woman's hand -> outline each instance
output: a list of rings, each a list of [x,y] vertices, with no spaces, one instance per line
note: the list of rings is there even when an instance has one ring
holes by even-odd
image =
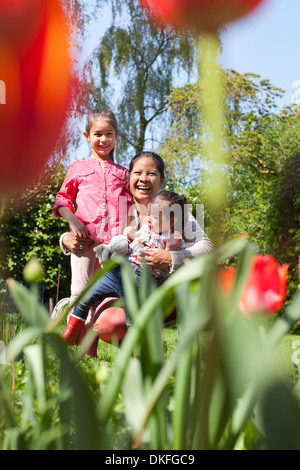
[[[172,258],[169,252],[163,249],[157,248],[149,248],[149,249],[141,251],[142,255],[145,260],[146,264],[153,268],[159,269],[165,271],[167,271],[169,266],[172,262]]]
[[[62,241],[64,246],[73,253],[80,253],[86,251],[93,246],[94,242],[91,238],[87,237],[85,238],[81,238],[76,235],[72,232],[71,232],[65,235],[64,236]]]

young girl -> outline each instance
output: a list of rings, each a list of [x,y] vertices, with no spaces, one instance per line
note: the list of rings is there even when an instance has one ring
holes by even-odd
[[[72,304],[98,268],[99,264],[92,246],[86,247],[88,242],[91,238],[95,243],[109,243],[112,237],[122,233],[127,219],[127,214],[132,200],[128,185],[128,170],[113,162],[114,147],[119,133],[116,118],[112,111],[104,109],[99,109],[88,113],[84,135],[91,145],[92,151],[91,155],[87,160],[77,161],[69,166],[66,177],[57,195],[53,210],[54,216],[65,218],[69,223],[71,230],[80,241],[80,253],[71,253],[71,274],[72,272],[70,301]],[[73,203],[76,209],[74,214]]]
[[[132,240],[129,246],[128,258],[133,267],[138,285],[140,279],[143,262],[142,257],[143,251],[152,248],[159,248],[171,251],[183,249],[185,245],[182,236],[186,219],[186,213],[185,206],[187,202],[184,197],[168,191],[161,191],[151,199],[149,210],[149,217],[147,223],[143,224],[140,230],[136,233],[132,233],[132,227],[126,230],[129,240]],[[116,294],[120,297],[124,299],[124,293],[121,276],[121,271],[119,265],[99,279],[86,300],[77,304],[73,312],[70,316],[68,325],[62,337],[71,345],[76,344],[77,337],[86,319],[89,309],[94,303]],[[152,272],[155,278],[165,277],[168,274],[157,269],[153,269]],[[130,324],[130,320],[125,307],[126,323],[128,327]],[[179,223],[179,227],[175,227]]]

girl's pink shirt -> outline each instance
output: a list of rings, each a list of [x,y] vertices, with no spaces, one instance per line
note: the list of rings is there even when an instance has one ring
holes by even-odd
[[[127,222],[127,214],[132,203],[132,198],[129,189],[129,177],[127,169],[109,160],[105,160],[103,169],[95,158],[89,157],[87,160],[77,161],[71,164],[68,169],[66,177],[58,194],[53,209],[53,215],[57,217],[61,217],[58,212],[58,208],[63,206],[68,208],[74,213],[73,203],[75,206],[75,216],[84,223],[89,232],[92,239],[104,243],[109,243],[112,237],[116,235],[122,234]]]

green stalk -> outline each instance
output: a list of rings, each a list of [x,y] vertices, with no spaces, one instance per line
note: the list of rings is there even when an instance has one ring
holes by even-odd
[[[258,374],[248,386],[243,396],[239,401],[232,415],[232,422],[224,447],[225,450],[229,450],[233,449],[240,435],[244,429],[258,400],[261,391],[268,379],[265,375],[268,366],[262,359],[261,374]],[[278,344],[284,335],[288,333],[293,325],[300,320],[300,291],[298,294],[289,305],[281,318],[278,318],[267,335],[266,340],[266,356],[265,361],[268,361],[270,354],[272,358],[272,351]]]
[[[175,405],[173,415],[173,450],[186,450],[188,425],[191,401],[190,399],[191,389],[191,376],[192,368],[193,348],[193,344],[185,348],[179,360],[177,367],[175,381],[175,390],[174,395]]]
[[[191,261],[188,266],[184,266],[177,272],[172,275],[160,288],[156,289],[138,311],[136,312],[134,324],[130,327],[126,335],[121,348],[117,356],[112,374],[102,398],[100,400],[98,406],[99,417],[102,422],[106,422],[108,420],[116,398],[129,361],[132,356],[132,351],[140,339],[144,329],[157,308],[161,305],[167,293],[183,282],[188,282],[191,280],[198,279],[202,277],[207,258],[203,257]]]
[[[224,132],[225,128],[223,115],[224,103],[223,88],[221,78],[221,70],[217,64],[217,57],[220,43],[217,34],[202,34],[200,42],[199,74],[202,92],[202,101],[199,106],[202,110],[204,125],[204,133],[203,137],[204,143],[204,154],[206,158],[205,178],[208,191],[208,206],[212,211],[217,212],[221,209],[224,203],[226,192],[226,182],[224,165],[225,161],[225,147],[226,145]]]

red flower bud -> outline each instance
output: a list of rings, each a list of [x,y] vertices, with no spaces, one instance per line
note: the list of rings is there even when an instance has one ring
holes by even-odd
[[[247,14],[260,4],[264,0],[140,0],[141,3],[149,13],[151,18],[163,26],[170,25],[179,29],[186,29],[198,32],[203,31],[210,31],[214,32],[224,25],[230,22],[238,19]]]
[[[0,137],[1,146],[0,161],[1,165],[0,178],[0,195],[8,194],[14,190],[20,190],[33,181],[38,176],[53,150],[64,120],[71,82],[69,48],[65,20],[59,0],[0,0],[0,55],[1,59],[0,80]]]
[[[275,259],[270,256],[257,255],[253,257],[249,273],[240,299],[239,306],[240,310],[246,315],[260,313],[273,314],[280,310],[284,302],[286,291],[288,267],[286,264],[280,266]],[[228,295],[232,287],[236,273],[236,271],[233,266],[227,269],[221,269],[218,274],[218,283],[224,295]]]

